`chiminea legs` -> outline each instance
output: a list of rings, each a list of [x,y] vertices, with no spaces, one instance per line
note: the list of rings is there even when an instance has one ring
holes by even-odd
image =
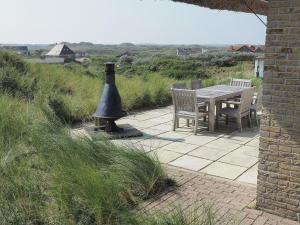
[[[114,132],[119,132],[117,133],[123,132],[123,129],[118,127],[115,122],[116,121],[107,120],[105,126],[105,132],[111,133]]]
[[[102,130],[108,133],[121,133],[125,130],[123,128],[119,128],[116,124],[114,119],[100,119],[102,120],[101,123],[96,123],[96,127],[94,129],[95,131]]]

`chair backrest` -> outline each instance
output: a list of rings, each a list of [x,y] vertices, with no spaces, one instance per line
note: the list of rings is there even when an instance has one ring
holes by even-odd
[[[203,88],[202,81],[203,80],[191,80],[191,90],[195,90]]]
[[[261,111],[262,109],[262,87],[260,87],[257,92],[256,100],[255,102],[257,111]]]
[[[250,110],[253,99],[254,94],[255,90],[255,88],[246,88],[248,89],[244,90],[241,96],[241,101],[240,99],[241,103],[239,109],[241,114],[248,113]]]
[[[172,89],[172,95],[175,112],[182,111],[191,112],[195,112],[196,108],[196,102],[197,100],[196,95],[196,91],[194,90],[173,89]]]
[[[186,89],[186,84],[184,83],[176,83],[172,85],[172,88],[175,89]]]
[[[252,82],[251,80],[241,79],[231,79],[230,86],[234,86],[245,87],[250,87],[252,86]]]

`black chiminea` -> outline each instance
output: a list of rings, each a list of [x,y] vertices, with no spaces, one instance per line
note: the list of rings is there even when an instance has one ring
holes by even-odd
[[[117,88],[115,84],[115,78],[114,63],[109,62],[105,64],[106,66],[106,81],[102,95],[96,111],[93,115],[95,119],[96,127],[101,129],[109,133],[117,132],[121,132],[124,130],[118,127],[115,122],[118,119],[126,115],[126,112],[122,111],[121,98]]]

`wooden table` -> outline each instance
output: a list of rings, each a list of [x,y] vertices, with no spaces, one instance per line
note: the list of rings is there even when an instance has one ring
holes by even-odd
[[[196,93],[198,101],[204,101],[208,103],[209,103],[209,130],[210,132],[214,132],[215,128],[215,122],[216,118],[215,113],[215,109],[216,103],[226,99],[241,95],[244,90],[248,88],[244,87],[243,87],[224,85],[215,85],[217,86],[213,86],[196,90]]]

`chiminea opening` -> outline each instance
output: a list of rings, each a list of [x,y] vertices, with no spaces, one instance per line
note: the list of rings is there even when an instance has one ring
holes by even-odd
[[[106,65],[106,80],[102,95],[100,100],[96,112],[92,115],[95,119],[95,123],[96,127],[95,130],[103,130],[109,133],[119,133],[123,131],[123,129],[118,127],[115,122],[118,119],[126,115],[126,112],[122,110],[121,98],[119,94],[118,90],[115,84],[115,76],[114,63],[108,62]]]

